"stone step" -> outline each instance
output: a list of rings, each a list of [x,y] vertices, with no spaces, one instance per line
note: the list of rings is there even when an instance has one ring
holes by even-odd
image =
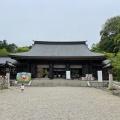
[[[90,87],[108,87],[108,82],[107,81],[105,82],[91,81],[89,81]]]
[[[77,81],[73,80],[32,80],[31,85],[32,86],[39,86],[40,87],[45,86],[49,87],[53,86],[51,87],[56,86],[71,86],[80,87],[78,86],[82,87],[80,86],[87,87],[87,82],[85,81],[75,80]]]

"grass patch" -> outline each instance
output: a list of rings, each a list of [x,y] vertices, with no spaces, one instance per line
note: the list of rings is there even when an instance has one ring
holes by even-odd
[[[117,89],[113,87],[110,87],[109,90],[112,90],[110,91],[115,90]]]

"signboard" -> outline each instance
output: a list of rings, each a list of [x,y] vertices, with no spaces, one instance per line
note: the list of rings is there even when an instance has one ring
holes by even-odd
[[[19,73],[17,73],[16,80],[19,82],[29,82],[31,79],[31,73],[23,72]]]
[[[71,79],[70,72],[71,71],[66,71],[66,79]]]
[[[98,75],[98,80],[99,82],[103,82],[102,75],[102,71],[97,71]]]

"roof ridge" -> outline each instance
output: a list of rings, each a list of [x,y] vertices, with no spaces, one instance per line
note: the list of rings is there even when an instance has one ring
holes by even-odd
[[[34,44],[66,44],[64,45],[69,44],[86,44],[86,41],[34,41]]]

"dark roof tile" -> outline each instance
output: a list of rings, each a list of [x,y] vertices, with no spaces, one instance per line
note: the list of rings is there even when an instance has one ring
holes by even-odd
[[[35,41],[33,46],[32,47],[30,51],[21,53],[13,54],[12,54],[8,56],[15,57],[23,57],[25,58],[30,57],[35,58],[35,57],[39,58],[44,57],[52,57],[56,58],[54,57],[60,57],[58,58],[62,57],[66,58],[71,57],[80,57],[78,58],[85,57],[105,57],[105,55],[104,54],[96,53],[90,51],[86,44],[86,41],[69,42],[47,42]]]

